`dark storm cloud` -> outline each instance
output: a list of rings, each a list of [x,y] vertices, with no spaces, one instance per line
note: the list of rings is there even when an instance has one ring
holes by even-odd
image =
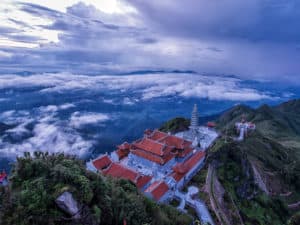
[[[188,0],[184,1],[178,0],[167,0],[163,1],[157,0],[148,1],[138,0],[126,0],[135,6],[141,12],[141,16],[150,23],[160,28],[162,32],[198,38],[239,38],[254,41],[263,41],[296,42],[300,41],[300,32],[299,28],[300,14],[300,2],[293,0],[246,0],[242,1],[232,0]]]

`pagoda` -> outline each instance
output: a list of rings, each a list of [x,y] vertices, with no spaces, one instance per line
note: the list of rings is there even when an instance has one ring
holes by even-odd
[[[189,127],[195,137],[197,135],[199,126],[199,115],[198,111],[197,104],[194,104],[194,106],[191,117],[190,127]]]

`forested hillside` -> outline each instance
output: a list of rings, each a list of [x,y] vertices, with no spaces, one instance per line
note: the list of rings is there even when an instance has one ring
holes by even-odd
[[[300,186],[300,116],[299,112],[300,108],[300,100],[293,100],[277,106],[271,107],[267,105],[263,105],[256,109],[241,105],[232,108],[227,111],[216,121],[219,129],[222,135],[218,140],[210,151],[208,161],[215,167],[217,178],[220,182],[226,191],[223,197],[223,204],[229,208],[236,205],[245,224],[273,224],[299,224],[299,216]],[[237,142],[233,139],[238,135],[234,125],[238,121],[244,118],[248,121],[256,124],[256,131],[249,133],[244,142]]]
[[[102,225],[120,225],[124,223],[124,220],[131,225],[153,224],[158,225],[187,225],[191,224],[192,220],[190,216],[180,213],[175,209],[171,207],[163,205],[159,205],[141,195],[133,184],[125,180],[117,180],[103,177],[99,174],[92,173],[86,170],[84,164],[81,160],[61,154],[55,155],[49,155],[37,152],[33,157],[28,154],[21,158],[17,159],[10,177],[10,186],[6,188],[2,188],[0,193],[0,224],[7,225],[30,225],[34,224],[38,225],[71,224]],[[60,209],[57,205],[55,201],[58,196],[65,192],[70,192],[78,203],[80,210],[80,217],[72,217]]]

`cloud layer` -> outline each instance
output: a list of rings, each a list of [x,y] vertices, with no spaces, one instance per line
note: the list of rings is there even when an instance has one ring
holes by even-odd
[[[217,113],[236,103],[245,102],[249,104],[257,104],[257,102],[275,102],[282,98],[289,98],[293,93],[289,92],[275,93],[253,87],[266,85],[257,81],[254,85],[234,77],[204,75],[192,73],[167,72],[144,72],[143,74],[125,75],[81,75],[69,73],[49,73],[26,75],[7,74],[0,76],[0,94],[3,98],[0,107],[0,122],[13,125],[10,129],[0,133],[0,151],[1,157],[13,158],[22,154],[27,151],[32,152],[38,150],[52,152],[63,152],[77,155],[81,157],[88,156],[92,153],[98,153],[111,150],[115,144],[133,137],[139,137],[143,129],[157,127],[164,121],[175,116],[190,116],[190,109],[195,102],[199,103],[202,115]]]
[[[36,74],[28,76],[14,75],[4,75],[0,76],[0,89],[35,87],[40,89],[40,92],[56,92],[60,93],[65,92],[72,92],[80,90],[84,91],[101,90],[105,93],[109,91],[117,91],[120,93],[126,93],[129,95],[138,94],[142,100],[148,100],[153,98],[169,96],[178,96],[190,98],[192,97],[199,98],[206,98],[212,100],[252,101],[273,98],[269,93],[261,92],[252,88],[242,87],[240,79],[230,77],[210,76],[206,76],[198,74],[164,73],[157,74],[131,75],[100,75],[96,76],[84,75],[78,75],[66,73],[59,73],[57,74]],[[127,96],[123,102],[126,104],[133,104]],[[49,106],[43,110],[57,110],[57,107]],[[81,120],[80,116],[74,115],[74,120]],[[83,117],[82,121],[87,120],[88,122],[89,117]],[[68,105],[60,107],[72,107],[72,105]],[[99,116],[97,119],[101,119]]]
[[[88,125],[94,124],[98,124],[105,121],[109,120],[110,118],[108,115],[100,113],[93,113],[83,114],[79,112],[74,112],[71,117],[70,120],[70,125],[76,128],[80,128],[85,126]]]
[[[22,156],[24,152],[44,151],[45,152],[54,153],[63,152],[69,154],[76,155],[80,157],[84,157],[88,155],[95,144],[93,139],[85,139],[76,129],[88,124],[98,124],[109,118],[106,114],[88,113],[73,113],[71,117],[63,120],[58,117],[58,112],[75,107],[74,104],[67,103],[65,104],[56,106],[52,105],[37,108],[31,111],[22,110],[18,111],[12,110],[4,112],[0,114],[0,121],[10,124],[15,124],[16,126],[6,131],[4,135],[0,139],[0,149],[1,157],[13,158],[16,156]]]

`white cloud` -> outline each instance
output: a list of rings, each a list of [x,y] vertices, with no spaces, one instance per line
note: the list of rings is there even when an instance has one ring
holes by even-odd
[[[123,3],[122,1],[116,0],[84,0],[84,3],[88,5],[92,5],[96,7],[98,9],[106,13],[119,13],[121,14],[135,11],[133,7],[131,7],[127,4]],[[48,1],[38,0],[22,0],[22,2],[32,3],[45,6],[58,11],[65,12],[67,8],[77,3],[81,2],[81,0],[65,0],[61,1],[55,0]],[[14,0],[13,1],[9,1],[5,0],[3,1],[7,4],[13,2],[19,2]]]
[[[125,105],[133,105],[137,102],[139,101],[136,99],[132,99],[128,97],[126,97],[124,98],[122,103]]]
[[[6,98],[0,98],[0,102],[4,102],[9,100]]]
[[[71,103],[67,103],[60,105],[56,106],[58,105],[53,105],[43,106],[39,107],[39,110],[43,112],[47,112],[52,113],[50,112],[54,113],[60,110],[64,110],[75,107],[75,105]]]
[[[1,112],[0,118],[5,118],[10,117],[14,114],[15,114],[16,111],[14,110],[8,110],[10,111],[6,111],[2,113]]]
[[[12,110],[1,113],[0,116],[1,121],[11,124],[17,124],[17,126],[11,129],[7,130],[3,137],[0,140],[0,154],[4,157],[14,158],[16,156],[22,156],[24,152],[42,151],[52,153],[64,152],[65,153],[82,157],[89,153],[94,144],[94,140],[86,140],[70,126],[69,121],[60,120],[56,115],[57,110],[64,110],[75,106],[71,102],[57,106],[53,105],[49,105],[45,107],[40,107],[31,112],[22,110],[20,111]],[[15,139],[20,140],[16,143],[8,141],[4,141],[6,136]],[[28,128],[29,123],[30,124],[32,128]],[[24,139],[24,135],[28,137]]]
[[[7,52],[3,51],[0,50],[0,59],[2,56],[2,58],[6,57],[7,58],[12,56],[12,53]]]
[[[253,88],[245,88],[239,83],[242,81],[236,78],[215,76],[206,76],[198,74],[182,74],[170,73],[156,74],[134,75],[100,75],[96,76],[78,75],[67,73],[60,73],[58,74],[38,74],[29,76],[9,75],[0,76],[0,89],[7,88],[30,87],[40,87],[42,92],[61,92],[82,90],[83,91],[116,91],[123,93],[135,94],[140,95],[142,100],[148,100],[154,98],[168,96],[175,96],[203,98],[214,100],[252,101],[273,98],[268,94],[257,90]],[[124,98],[124,104],[129,103],[128,99]]]
[[[1,25],[14,29],[17,31],[12,33],[18,35],[20,34],[40,38],[40,40],[34,43],[28,42],[23,40],[23,41],[14,40],[9,38],[1,38],[0,42],[0,46],[11,47],[17,47],[32,48],[39,47],[39,44],[45,44],[51,42],[58,42],[58,35],[60,32],[54,30],[50,30],[42,29],[41,26],[49,25],[53,22],[49,18],[43,17],[34,16],[21,10],[20,9],[19,4],[18,6],[19,1],[12,1],[2,0],[0,4],[0,13]],[[26,1],[29,2],[33,1]]]
[[[99,124],[110,119],[110,118],[107,114],[99,113],[84,113],[77,112],[73,113],[70,119],[70,125],[76,128],[80,128],[86,125],[97,124]]]
[[[22,143],[14,144],[4,142],[0,139],[1,152],[2,156],[13,157],[18,156],[22,156],[24,152],[45,151],[43,152],[55,153],[62,152],[74,155],[77,155],[81,157],[88,153],[93,144],[91,141],[84,140],[80,135],[71,130],[65,129],[55,124],[41,123],[37,123],[34,127],[32,134],[33,136],[29,138],[24,140]],[[15,131],[21,131],[19,128]],[[23,129],[22,132],[26,132]]]
[[[102,99],[103,103],[112,104],[112,105],[116,104],[114,100],[112,99],[103,99],[103,101]]]
[[[71,103],[66,103],[59,106],[59,108],[60,110],[64,110],[75,107],[75,105]]]

